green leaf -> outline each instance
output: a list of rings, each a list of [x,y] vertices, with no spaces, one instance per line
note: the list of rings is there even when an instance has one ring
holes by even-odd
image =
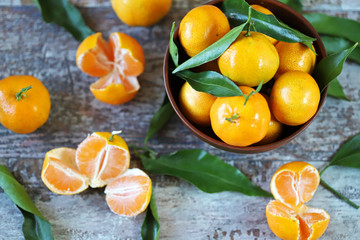
[[[354,45],[354,42],[348,40],[340,37],[336,37],[324,35],[322,35],[321,38],[328,54],[332,54],[336,52],[336,51],[348,49]],[[360,64],[360,49],[358,45],[349,56],[348,58]]]
[[[176,73],[176,75],[187,81],[191,86],[191,87],[197,91],[208,93],[212,95],[217,97],[236,96],[243,96],[243,94],[238,86],[232,81],[228,78],[216,72],[212,71],[206,71],[198,73],[195,73],[188,70],[186,70]]]
[[[166,94],[165,94],[163,102],[159,110],[156,112],[151,120],[145,140],[145,144],[160,130],[164,127],[165,124],[169,121],[171,117],[174,113],[174,111],[170,103]]]
[[[263,33],[276,39],[280,41],[289,42],[289,43],[300,42],[312,49],[312,42],[316,40],[316,39],[305,35],[298,31],[277,20],[275,16],[271,15],[267,15],[256,11],[252,11],[251,22],[252,20],[257,31]],[[247,18],[247,10],[249,6],[244,0],[226,0],[222,5],[222,10],[228,18],[232,26],[236,26],[245,22]]]
[[[331,35],[340,37],[345,38],[353,42],[360,42],[360,22],[353,20],[338,17],[330,16],[320,13],[312,13],[308,14],[304,14],[304,16],[314,27],[318,33],[323,34]]]
[[[339,150],[337,152],[332,158],[329,164],[321,173],[322,174],[328,167],[333,166],[339,166],[356,168],[360,168],[360,134],[357,134],[341,146]]]
[[[54,239],[51,230],[51,225],[43,216],[33,203],[24,188],[16,180],[6,166],[0,165],[0,186],[8,196],[17,206],[21,211],[24,217],[23,229],[23,233],[26,240],[47,240]]]
[[[341,85],[337,78],[336,78],[330,82],[329,85],[328,92],[328,96],[330,96],[336,98],[345,100],[350,101],[345,94]]]
[[[149,205],[147,209],[146,215],[142,225],[141,234],[143,240],[159,240],[160,222],[158,216],[156,202],[154,194],[154,192],[152,192],[151,199]]]
[[[49,23],[52,22],[64,28],[73,35],[73,37],[79,41],[81,41],[90,35],[94,33],[85,23],[79,11],[72,5],[66,0],[33,0],[38,7],[42,15],[44,21]]]
[[[300,12],[302,11],[302,1],[300,0],[277,0],[283,3],[288,5],[297,11]]]
[[[229,31],[227,34],[204,50],[193,57],[189,59],[176,68],[172,73],[176,73],[188,69],[198,66],[216,59],[222,55],[228,48],[237,38],[240,34],[244,28],[246,24],[248,24],[251,18],[251,9],[249,6],[247,9],[247,17],[246,22],[236,27]]]
[[[170,34],[169,48],[169,52],[171,57],[173,61],[175,66],[177,67],[179,65],[178,60],[179,62],[179,58],[178,49],[174,41],[174,36],[175,22],[173,22],[172,27]]]
[[[345,61],[352,51],[355,49],[358,44],[356,43],[350,48],[331,55],[321,60],[315,67],[313,74],[313,76],[316,80],[318,84],[321,91],[322,92],[330,82],[338,76],[341,72]]]
[[[186,150],[181,150],[177,152],[157,158],[142,154],[136,153],[141,159],[143,165],[146,170],[151,173],[169,175],[181,178],[191,183],[203,191],[209,193],[214,193],[226,191],[230,191],[239,192],[251,196],[273,197],[270,193],[257,186],[253,183],[238,169],[230,165],[225,163],[217,157],[199,149],[188,149]]]

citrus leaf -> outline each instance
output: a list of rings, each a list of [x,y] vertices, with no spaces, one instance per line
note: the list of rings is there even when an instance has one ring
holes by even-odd
[[[187,81],[191,86],[191,87],[197,91],[208,93],[212,95],[217,97],[238,96],[243,96],[243,94],[238,86],[232,81],[228,78],[216,72],[212,71],[206,71],[198,73],[195,73],[188,70],[186,70],[176,73],[176,75]]]
[[[348,40],[340,37],[336,37],[332,36],[322,35],[321,38],[328,54],[332,54],[340,50],[344,50],[353,46],[354,42]],[[360,64],[360,48],[358,45],[349,56],[348,58]]]
[[[316,39],[305,35],[298,31],[277,20],[275,16],[271,15],[267,15],[256,11],[252,11],[251,22],[252,20],[257,31],[263,33],[276,39],[280,41],[289,42],[289,43],[300,42],[312,49],[312,42],[316,40]],[[247,18],[247,10],[250,5],[244,1],[246,0],[226,0],[222,5],[222,10],[228,18],[231,25],[236,26],[245,22]]]
[[[244,29],[245,25],[249,23],[251,16],[251,9],[249,6],[247,9],[247,20],[241,25],[236,27],[231,30],[225,35],[220,39],[193,57],[189,59],[176,68],[172,73],[176,74],[175,73],[198,66],[216,59],[222,55],[231,44],[235,41],[242,31]]]
[[[151,120],[148,130],[147,135],[144,142],[146,144],[157,132],[163,128],[165,124],[169,121],[174,112],[174,111],[170,103],[166,94],[165,94],[163,102],[159,110],[156,112]]]
[[[24,217],[23,230],[23,234],[26,240],[47,240],[54,239],[51,230],[51,225],[44,217],[36,207],[31,200],[29,196],[21,184],[16,181],[16,180],[6,166],[0,165],[0,188],[2,188],[7,195],[17,206],[21,211]]]
[[[322,92],[330,82],[338,76],[341,72],[345,61],[350,54],[356,47],[359,43],[355,43],[351,48],[344,50],[341,51],[324,58],[316,65],[314,70],[313,75],[317,82],[321,91]]]
[[[314,27],[318,33],[323,34],[331,35],[340,37],[345,38],[353,42],[360,42],[360,31],[358,31],[360,28],[360,22],[353,20],[338,17],[330,16],[320,13],[311,13],[309,14],[304,14],[304,16]]]
[[[348,101],[350,101],[345,94],[341,85],[337,78],[336,78],[330,82],[329,85],[328,92],[328,96],[334,97],[335,98],[342,99]]]
[[[299,12],[303,11],[302,10],[302,1],[300,0],[277,0],[279,1],[285,4],[286,4],[294,9]]]
[[[152,193],[149,205],[147,209],[145,218],[144,219],[141,231],[141,235],[143,240],[159,240],[160,222],[158,216],[156,202],[154,192],[152,192]]]
[[[177,67],[179,65],[178,62],[179,60],[178,49],[174,41],[174,36],[175,22],[173,22],[172,27],[170,34],[169,48],[169,52],[171,57],[173,61],[175,66]]]
[[[85,23],[80,13],[77,8],[72,5],[66,0],[33,0],[39,9],[42,15],[43,20],[48,23],[52,22],[60,26],[65,28],[67,31],[71,33],[76,40],[81,41],[90,35],[94,33]]]
[[[167,155],[162,156],[158,158],[153,157],[142,154],[136,153],[140,158],[145,169],[149,172],[155,174],[163,174],[178,177],[191,183],[201,190],[208,193],[214,193],[226,191],[230,191],[239,192],[251,196],[273,197],[270,193],[253,184],[239,169],[227,164],[217,157],[199,149],[186,149]]]
[[[357,134],[341,146],[339,150],[337,152],[332,158],[327,168],[334,165],[347,167],[360,168],[360,134]],[[325,168],[324,170],[321,172],[324,172]]]

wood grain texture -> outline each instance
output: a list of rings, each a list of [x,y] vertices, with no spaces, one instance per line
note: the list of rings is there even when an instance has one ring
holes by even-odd
[[[115,31],[124,32],[136,38],[144,48],[146,56],[146,71],[140,76],[141,90],[131,102],[116,107],[101,103],[94,99],[88,88],[95,79],[80,72],[75,64],[75,54],[78,43],[64,30],[52,24],[43,23],[36,7],[28,0],[0,0],[0,71],[0,78],[18,74],[29,74],[41,79],[51,93],[52,107],[50,117],[46,124],[34,133],[26,135],[16,135],[0,125],[0,163],[8,166],[15,176],[25,187],[40,210],[52,223],[55,239],[140,239],[140,229],[144,215],[133,218],[121,218],[111,212],[105,204],[103,189],[91,189],[75,196],[61,196],[51,193],[41,182],[40,173],[45,152],[53,148],[63,146],[75,148],[90,132],[123,129],[122,135],[129,144],[142,145],[151,118],[161,103],[164,93],[162,74],[162,58],[168,42],[170,26],[173,21],[179,22],[189,9],[205,1],[175,0],[171,12],[157,25],[147,28],[138,27],[130,28],[121,23],[110,8],[109,0],[85,0],[71,1],[78,6],[85,7],[80,9],[87,23],[96,31],[101,31],[106,36]],[[318,117],[304,133],[288,144],[276,150],[261,154],[245,155],[229,153],[208,145],[197,138],[174,116],[166,127],[148,145],[162,154],[185,148],[200,148],[218,156],[241,170],[256,183],[268,190],[272,174],[285,162],[297,160],[307,161],[319,168],[323,167],[344,141],[359,132],[360,120],[360,104],[359,65],[347,62],[339,79],[352,102],[328,98]],[[276,239],[267,226],[264,210],[269,199],[244,196],[236,193],[205,194],[186,182],[175,178],[163,176],[152,176],[161,224],[161,239]],[[360,214],[320,186],[309,206],[324,208],[333,217],[323,239],[360,239]],[[333,167],[324,174],[324,180],[360,205],[360,180],[358,170]],[[22,239],[21,227],[22,217],[19,211],[7,198],[4,193],[0,193],[0,239]],[[329,14],[360,20],[359,0],[308,0],[303,2],[309,11],[321,11]],[[133,157],[131,167],[141,167],[139,160]]]

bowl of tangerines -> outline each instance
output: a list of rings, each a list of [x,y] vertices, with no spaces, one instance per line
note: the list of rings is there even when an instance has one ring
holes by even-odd
[[[320,89],[317,81],[312,75],[317,63],[327,56],[323,44],[317,32],[303,16],[288,6],[275,0],[258,1],[254,0],[217,0],[190,10],[181,21],[179,27],[175,29],[176,22],[172,27],[169,45],[164,58],[164,82],[169,101],[182,122],[201,139],[214,146],[228,151],[244,153],[254,153],[272,150],[292,140],[307,128],[316,116],[324,103],[328,88]]]

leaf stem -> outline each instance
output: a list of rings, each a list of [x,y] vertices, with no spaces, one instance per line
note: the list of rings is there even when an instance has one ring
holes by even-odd
[[[21,89],[20,92],[17,93],[16,96],[17,101],[20,101],[24,95],[25,98],[26,97],[28,96],[25,94],[25,93],[33,87],[31,86],[27,86],[29,87],[23,88]]]
[[[246,38],[247,37],[251,36],[250,32],[252,24],[251,19],[251,12],[252,10],[251,9],[253,8],[249,7],[248,16],[248,25],[249,23],[247,31],[245,34]]]
[[[330,186],[322,179],[320,179],[321,184],[329,191],[339,198],[341,199],[347,203],[351,206],[355,208],[355,209],[359,209],[359,206],[346,197],[340,193],[338,192]]]
[[[231,118],[226,118],[224,119],[230,122],[230,123],[234,123],[235,121],[232,120],[237,120],[240,116],[236,113],[234,113],[233,116],[229,117]]]
[[[122,130],[117,130],[119,131],[112,131],[111,135],[108,140],[111,142],[113,141],[114,135],[117,135],[122,133]]]

